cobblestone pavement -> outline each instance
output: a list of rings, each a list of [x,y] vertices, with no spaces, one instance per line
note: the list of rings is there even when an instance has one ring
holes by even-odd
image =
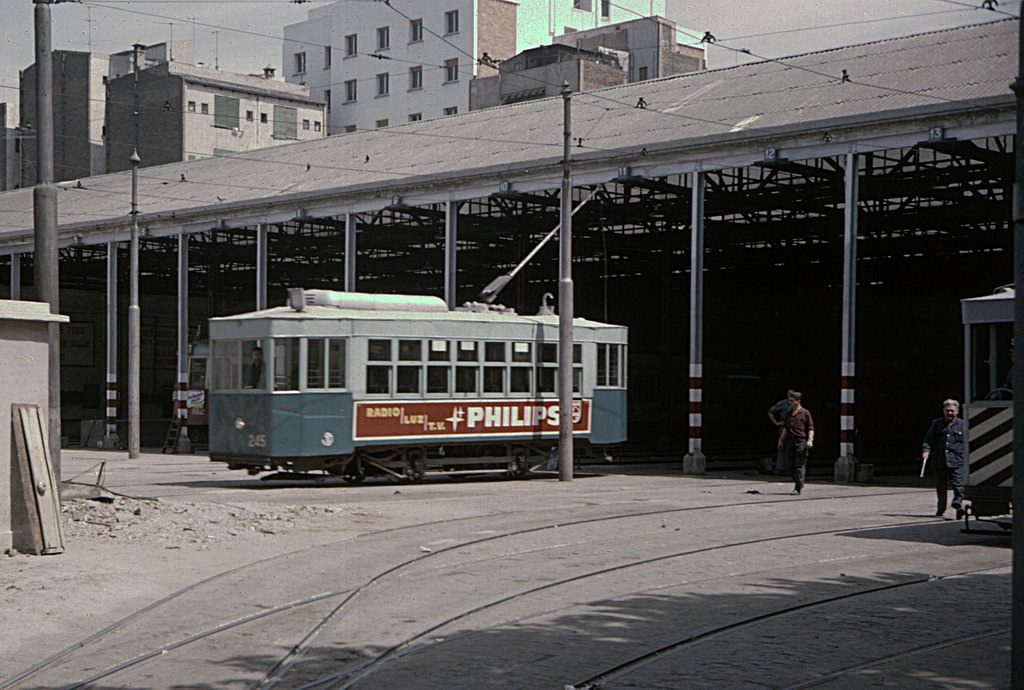
[[[736,471],[684,477],[675,465],[589,467],[571,483],[546,475],[526,480],[432,478],[422,484],[267,482],[225,469],[201,456],[147,454],[133,462],[122,453],[64,450],[61,468],[66,484],[63,517],[66,552],[57,556],[12,555],[3,560],[0,688],[69,686],[150,688],[335,687],[380,688],[795,688],[800,687],[1009,688],[1011,555],[1008,538],[961,533],[962,524],[932,517],[934,490],[914,482],[839,485],[812,481],[799,498],[771,477]],[[102,463],[105,495],[88,497]],[[69,653],[44,667],[43,663],[64,649]]]

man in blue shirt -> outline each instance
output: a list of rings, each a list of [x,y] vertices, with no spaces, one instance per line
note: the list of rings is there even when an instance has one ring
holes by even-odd
[[[947,497],[947,484],[951,484],[954,492],[952,504],[958,520],[964,516],[962,504],[967,468],[965,457],[965,437],[963,420],[958,417],[960,406],[957,400],[948,399],[943,402],[943,416],[934,420],[925,435],[922,446],[922,459],[931,461],[936,475],[937,509],[936,516],[942,517],[946,511]]]

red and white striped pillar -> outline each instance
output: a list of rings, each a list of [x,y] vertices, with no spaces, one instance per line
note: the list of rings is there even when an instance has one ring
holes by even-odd
[[[104,448],[117,448],[120,443],[117,432],[118,384],[117,385],[118,339],[118,244],[110,241],[107,245],[107,268],[106,285],[107,295],[106,330],[106,373],[105,406],[106,410]]]
[[[851,362],[843,362],[842,366],[841,387],[840,432],[840,445],[839,458],[854,458],[855,410],[855,364]]]
[[[116,374],[112,374],[108,371],[106,383],[106,409],[105,434],[107,438],[114,438],[117,434],[116,418],[117,412],[117,383]]]
[[[703,474],[706,469],[706,459],[702,451],[702,383],[703,277],[704,237],[704,202],[705,174],[696,169],[691,175],[692,208],[691,227],[690,323],[689,384],[689,428],[688,451],[683,461],[683,473],[688,474]]]

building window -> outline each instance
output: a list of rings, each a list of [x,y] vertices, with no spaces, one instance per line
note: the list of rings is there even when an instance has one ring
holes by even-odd
[[[188,112],[196,112],[196,102],[194,101],[188,101],[187,108]]]
[[[410,84],[409,86],[410,90],[421,89],[422,87],[422,66],[417,66],[410,68]]]
[[[382,128],[386,127],[390,124],[389,123],[388,119],[380,119],[376,121],[376,127],[378,128]]]
[[[322,124],[321,121],[315,121],[314,124],[314,131],[317,132],[321,132],[322,128]]]
[[[445,74],[445,83],[449,83],[458,81],[458,59],[456,58],[446,60],[444,64]]]
[[[423,38],[423,30],[422,19],[410,20],[410,42],[422,42]]]
[[[458,106],[452,106],[444,108],[443,112],[445,116],[458,114]]]
[[[445,26],[446,34],[454,34],[459,32],[459,10],[453,10],[445,12]]]
[[[302,129],[306,131],[310,130],[310,120],[308,119],[303,119],[302,122]]]
[[[356,55],[358,51],[357,34],[345,35],[345,57],[351,57]]]
[[[201,113],[204,114],[209,114],[209,104],[207,103],[201,103]]]
[[[273,137],[279,139],[297,139],[298,135],[297,122],[297,109],[283,106],[274,106]]]
[[[377,29],[377,50],[389,49],[390,45],[390,32],[389,27],[381,27]]]
[[[260,114],[260,122],[264,124],[268,123],[268,114],[264,112]]]
[[[219,95],[215,95],[214,108],[215,106],[214,119],[214,127],[230,129],[238,129],[240,124],[239,117],[239,99]]]
[[[592,4],[591,0],[573,0],[573,8],[581,11],[590,12],[592,9]]]
[[[331,90],[326,88],[323,95],[323,99],[326,105],[326,111],[329,112],[331,111]]]
[[[324,69],[329,69],[332,65],[332,53],[331,46],[324,46]]]
[[[422,113],[411,113],[408,117],[409,122],[414,122],[422,120]]]
[[[377,96],[387,96],[389,93],[389,73],[384,73],[376,75],[377,87]]]
[[[601,0],[601,17],[606,19],[610,17],[610,0]]]
[[[643,66],[638,68],[638,81],[643,81],[648,79],[648,66]]]
[[[294,53],[295,74],[302,74],[306,72],[306,53],[304,52]]]
[[[352,124],[350,125],[346,125],[344,129],[345,133],[351,133],[356,132],[357,128],[356,125]]]
[[[349,103],[357,101],[357,80],[354,79],[345,81],[345,102]]]
[[[246,121],[249,122],[253,122],[254,120],[254,111],[248,110],[246,112]]]

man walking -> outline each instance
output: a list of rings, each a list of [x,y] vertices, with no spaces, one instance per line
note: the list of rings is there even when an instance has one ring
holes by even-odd
[[[942,403],[943,416],[933,420],[925,435],[922,446],[922,457],[925,462],[930,460],[934,469],[936,478],[937,508],[936,517],[944,516],[946,510],[948,490],[946,485],[951,484],[953,489],[952,507],[956,510],[956,520],[963,518],[964,514],[962,504],[966,475],[964,422],[958,416],[960,406],[958,401],[949,398]]]
[[[788,397],[790,409],[784,421],[782,434],[779,439],[778,445],[790,467],[795,486],[792,495],[800,495],[805,483],[805,475],[808,451],[813,447],[814,437],[814,424],[811,412],[802,406],[802,393],[795,391],[791,391]]]
[[[793,392],[791,388],[786,394],[786,398],[780,400],[771,407],[767,413],[770,420],[777,427],[778,433],[780,439],[784,429],[785,418],[788,414],[790,409],[789,402],[789,397]],[[774,468],[772,473],[778,475],[782,474],[785,469],[785,459],[781,445],[778,445]]]

